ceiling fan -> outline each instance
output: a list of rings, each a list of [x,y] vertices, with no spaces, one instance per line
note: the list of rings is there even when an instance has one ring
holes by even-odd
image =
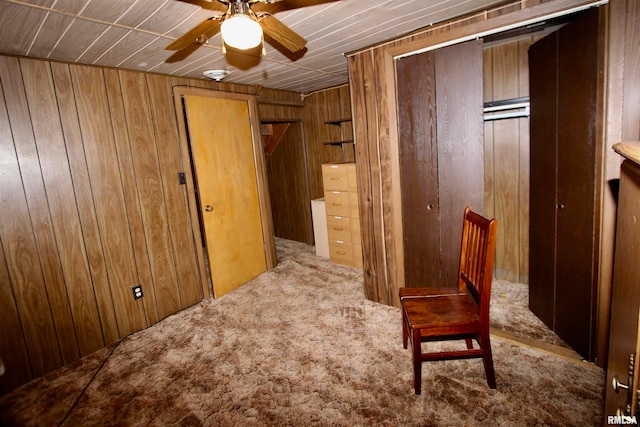
[[[294,53],[301,51],[307,43],[305,39],[272,15],[273,13],[337,0],[187,0],[179,0],[189,3],[198,5],[205,9],[221,12],[221,14],[213,16],[202,22],[167,46],[166,50],[184,51],[188,55],[204,44],[219,32],[222,33],[224,51],[226,45],[242,50],[254,48],[262,43],[265,35],[270,43],[289,52]],[[179,55],[182,60],[187,55]]]

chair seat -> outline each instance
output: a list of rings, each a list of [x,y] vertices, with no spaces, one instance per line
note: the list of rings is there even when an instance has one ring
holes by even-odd
[[[442,294],[427,296],[407,298],[403,300],[403,310],[411,330],[420,330],[421,337],[456,335],[474,333],[480,331],[480,318],[476,301],[468,293],[458,293],[456,294]],[[424,304],[425,299],[429,299],[429,304]]]

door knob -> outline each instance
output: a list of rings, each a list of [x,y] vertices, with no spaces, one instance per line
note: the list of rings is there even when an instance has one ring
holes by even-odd
[[[560,211],[561,210],[565,208],[565,205],[561,203],[559,203],[558,205],[557,203],[557,207]]]
[[[434,204],[428,204],[427,206],[427,210],[430,210],[434,209],[435,205],[434,207]]]
[[[613,376],[612,380],[611,385],[615,392],[618,393],[622,390],[627,390],[627,400],[626,404],[623,408],[619,408],[618,412],[621,412],[625,415],[631,415],[633,397],[634,383],[633,378],[635,367],[635,356],[633,353],[629,355],[628,374],[628,384],[621,383],[617,374]]]
[[[615,392],[617,393],[621,390],[629,390],[629,386],[619,381],[618,376],[619,375],[614,375],[613,379],[612,380],[612,386]]]
[[[204,209],[207,212],[211,212],[213,211],[213,207],[209,205],[206,205]]]

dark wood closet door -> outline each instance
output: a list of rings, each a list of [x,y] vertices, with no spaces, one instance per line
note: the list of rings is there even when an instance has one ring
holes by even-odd
[[[477,40],[400,59],[396,62],[397,76],[399,151],[402,203],[405,286],[456,286],[463,212],[466,205],[472,205],[476,211],[483,212],[484,184],[482,97],[483,78],[482,69],[482,42]]]
[[[423,54],[410,56],[396,61],[397,79],[399,149],[402,207],[405,281],[407,286],[437,286],[440,282],[441,262],[438,251],[433,250],[440,247],[440,223],[439,218],[437,140],[435,97],[435,55],[432,51]]]
[[[596,259],[596,157],[599,141],[597,133],[599,112],[599,28],[598,9],[592,9],[531,47],[530,51],[531,113],[531,202],[530,309],[580,354],[591,360],[595,353],[595,322],[597,294]]]
[[[554,323],[555,299],[556,242],[557,238],[556,225],[557,152],[557,117],[556,86],[557,54],[556,56],[557,34],[552,34],[536,42],[529,49],[530,97],[530,239],[529,304],[531,311],[553,330]]]

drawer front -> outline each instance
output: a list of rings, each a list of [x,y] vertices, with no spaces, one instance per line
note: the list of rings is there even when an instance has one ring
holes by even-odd
[[[336,262],[347,265],[352,265],[353,261],[353,249],[351,244],[347,242],[334,241],[330,241],[329,245],[330,247],[330,259],[332,262]]]
[[[341,164],[322,164],[323,184],[325,191],[348,191],[349,188],[347,172],[345,165]]]
[[[325,200],[326,212],[328,216],[337,216],[350,217],[351,211],[349,201],[349,193],[345,192],[333,191],[325,191]]]
[[[352,242],[352,236],[351,223],[350,218],[346,217],[336,216],[329,216],[327,219],[327,224],[329,240],[338,240],[348,242]]]

